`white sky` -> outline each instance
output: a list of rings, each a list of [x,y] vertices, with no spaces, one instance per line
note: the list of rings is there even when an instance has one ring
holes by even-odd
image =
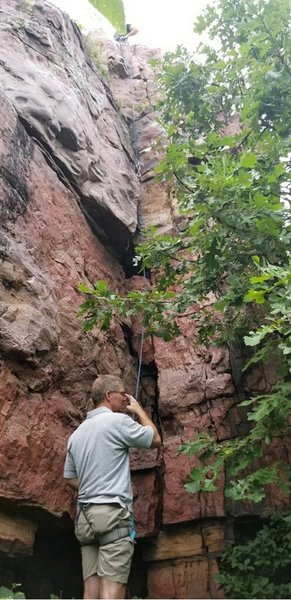
[[[139,30],[138,34],[129,39],[130,44],[143,44],[154,48],[158,47],[164,50],[174,50],[177,44],[181,44],[191,49],[197,45],[198,37],[193,32],[193,24],[196,18],[210,1],[206,0],[124,0],[126,22],[132,24]],[[88,0],[49,0],[54,4],[70,15],[75,20],[85,26],[86,31],[102,27],[110,38],[114,32],[112,27],[92,6]]]

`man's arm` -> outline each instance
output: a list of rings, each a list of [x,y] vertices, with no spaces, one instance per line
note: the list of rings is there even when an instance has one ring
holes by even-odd
[[[79,486],[79,482],[77,478],[64,478],[65,483],[70,487],[75,490],[78,490]]]
[[[144,410],[140,405],[134,398],[133,396],[127,395],[127,398],[129,403],[126,408],[127,412],[131,413],[136,415],[139,421],[142,426],[150,426],[154,432],[153,439],[151,444],[151,448],[157,448],[161,446],[161,438],[159,433],[156,427],[152,421],[148,416]]]

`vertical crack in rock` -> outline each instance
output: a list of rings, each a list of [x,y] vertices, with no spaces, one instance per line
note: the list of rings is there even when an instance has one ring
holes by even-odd
[[[0,215],[2,225],[8,220],[14,219],[26,211],[29,198],[27,187],[27,183],[30,165],[33,149],[33,144],[26,139],[25,131],[20,123],[17,119],[13,119],[13,113],[8,111],[6,124],[2,128],[2,136],[7,135],[8,141],[8,147],[0,165],[0,186],[1,194]],[[4,94],[1,90],[0,95],[0,110],[5,111],[6,107]]]
[[[245,353],[243,345],[241,341],[237,340],[236,342],[229,342],[230,361],[233,381],[237,394],[241,393],[243,389],[245,380],[245,374],[243,373],[243,369],[245,362]]]

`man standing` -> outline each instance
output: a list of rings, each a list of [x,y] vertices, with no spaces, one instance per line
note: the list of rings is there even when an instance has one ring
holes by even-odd
[[[67,484],[78,492],[78,506],[75,527],[75,532],[81,546],[85,599],[121,599],[125,597],[126,584],[128,579],[134,547],[134,534],[132,516],[132,494],[129,464],[129,448],[158,448],[161,444],[161,439],[156,427],[136,400],[125,392],[122,381],[119,377],[108,375],[101,375],[94,382],[92,388],[92,399],[95,409],[89,412],[86,419],[69,438],[64,471],[64,477]],[[135,422],[126,412],[137,416],[139,423]]]

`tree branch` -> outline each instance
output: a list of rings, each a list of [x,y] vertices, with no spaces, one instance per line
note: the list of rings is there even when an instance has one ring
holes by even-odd
[[[271,32],[265,22],[261,14],[258,14],[259,18],[262,24],[272,43],[275,49],[275,51],[280,61],[286,69],[289,74],[291,75],[291,69],[290,69],[288,64],[284,59],[276,42]]]

